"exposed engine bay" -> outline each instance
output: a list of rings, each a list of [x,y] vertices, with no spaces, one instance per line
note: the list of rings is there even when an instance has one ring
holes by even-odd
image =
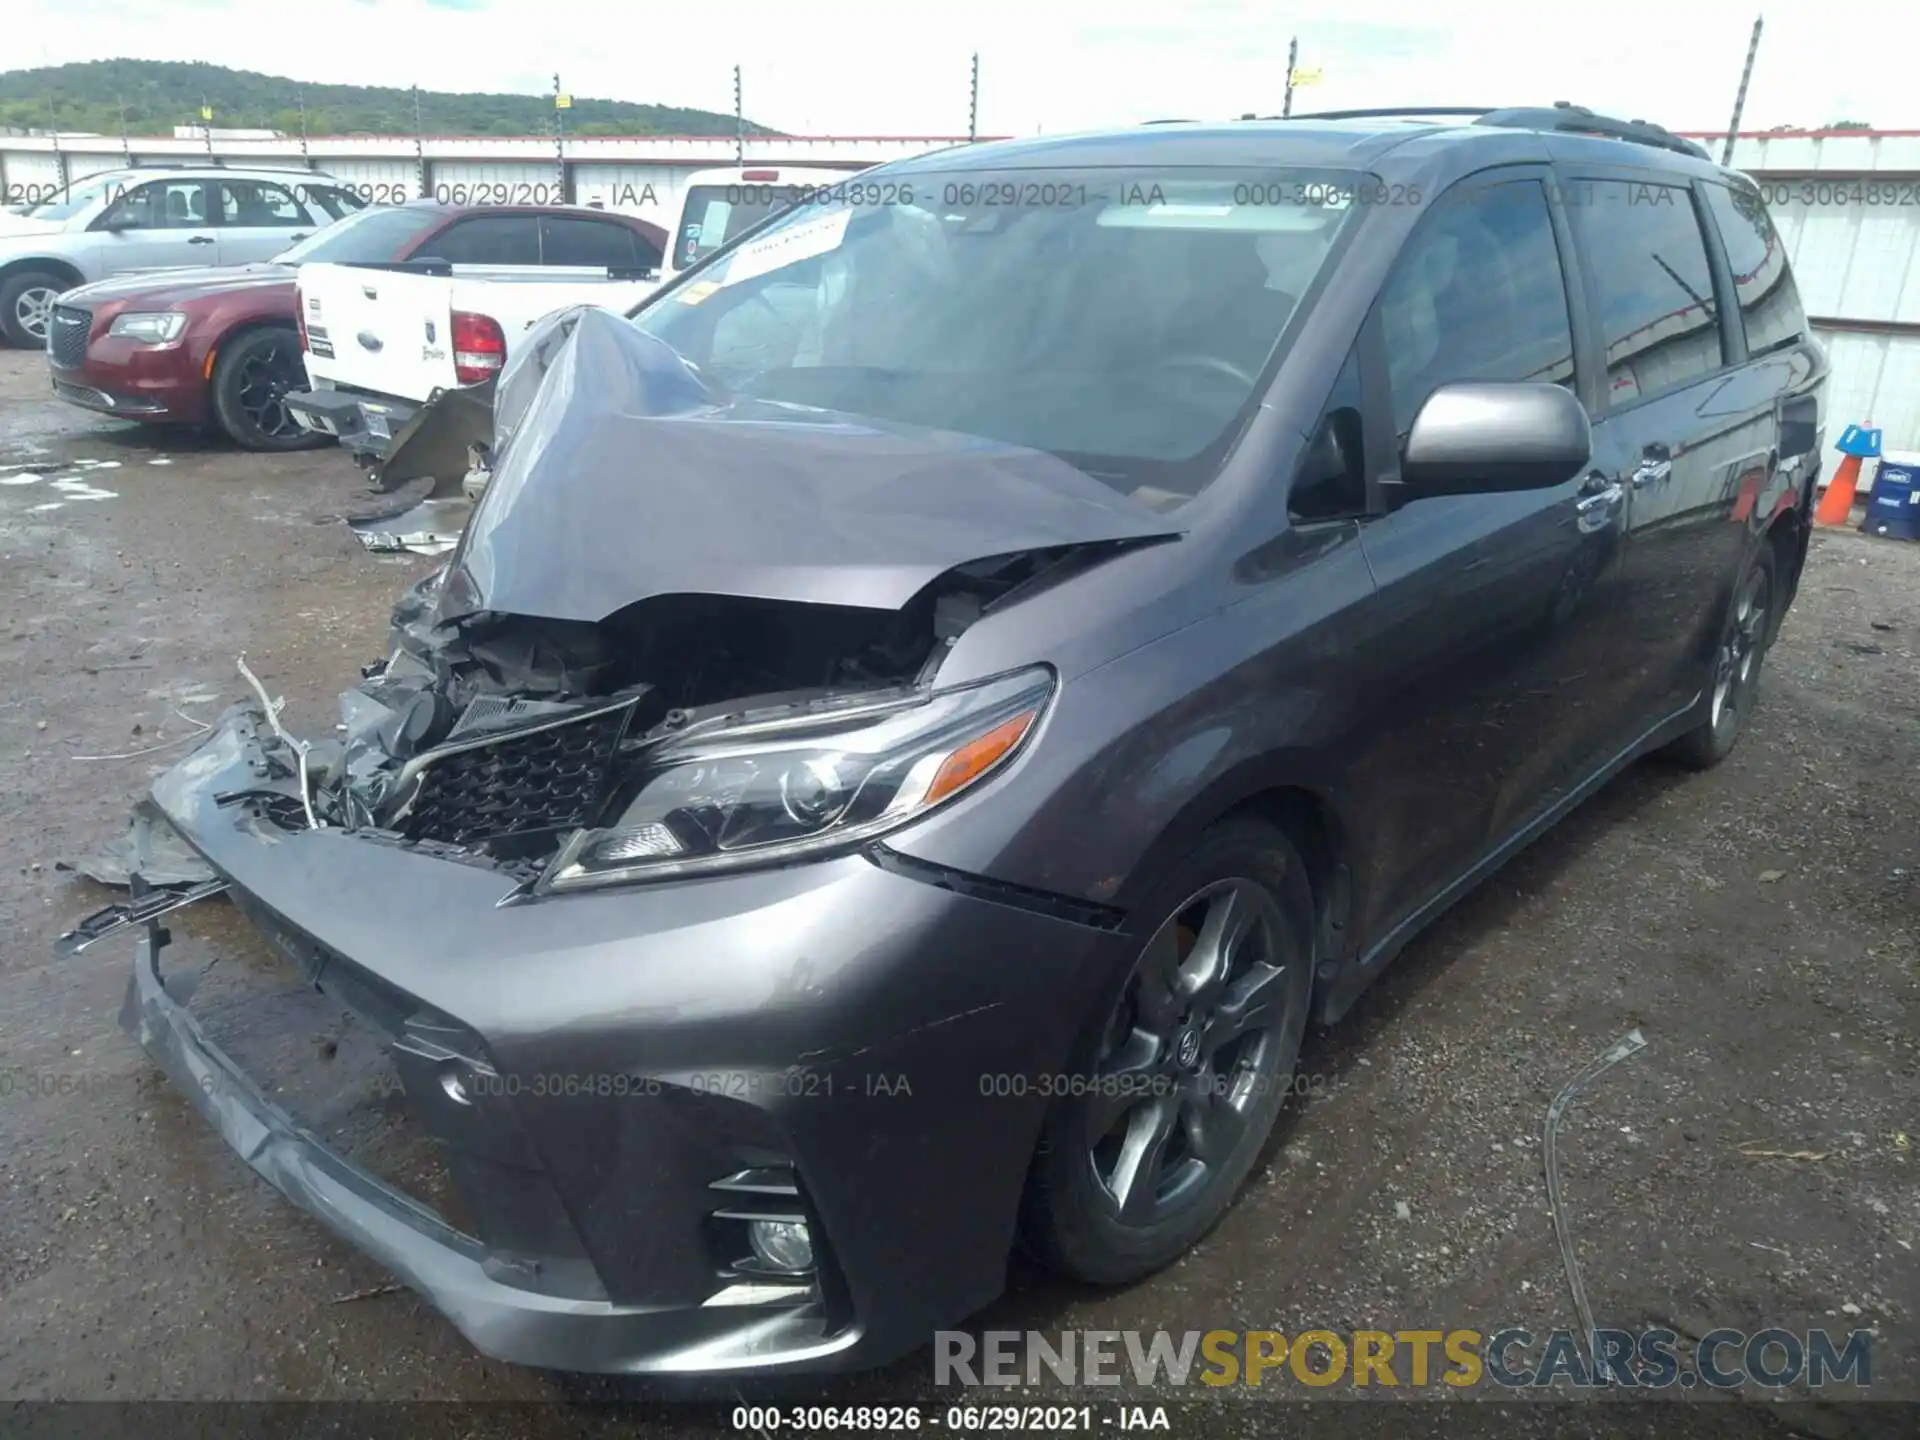
[[[989,608],[1019,591],[1069,574],[1107,547],[1068,546],[989,559],[955,568],[897,612],[722,595],[670,595],[639,601],[598,624],[479,612],[445,624],[433,618],[444,569],[410,588],[395,607],[388,656],[366,668],[361,685],[342,694],[340,737],[305,745],[286,736],[290,774],[304,768],[304,797],[314,825],[367,831],[392,840],[466,852],[468,857],[531,878],[552,857],[567,834],[596,820],[620,792],[623,775],[646,749],[702,726],[775,716],[821,716],[912,695],[930,685],[950,644]],[[269,812],[289,829],[308,823],[304,812],[283,804]]]

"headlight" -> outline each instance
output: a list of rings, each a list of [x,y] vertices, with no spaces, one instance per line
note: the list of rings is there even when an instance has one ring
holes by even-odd
[[[187,317],[183,312],[132,312],[119,315],[110,324],[109,335],[130,338],[149,343],[165,343],[177,339],[185,328]]]
[[[608,827],[574,832],[547,869],[537,888],[556,891],[777,863],[857,844],[908,823],[981,782],[1006,765],[1036,728],[1054,689],[1051,671],[1032,669],[986,683],[949,690],[838,721],[816,717],[741,725],[691,736],[649,751],[619,818]]]

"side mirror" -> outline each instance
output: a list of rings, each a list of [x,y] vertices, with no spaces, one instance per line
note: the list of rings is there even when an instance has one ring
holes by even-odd
[[[1403,451],[1399,492],[1402,501],[1431,496],[1547,489],[1573,478],[1591,459],[1591,431],[1585,408],[1574,394],[1560,385],[1522,382],[1459,382],[1435,390],[1416,415]]]
[[[96,221],[93,228],[104,232],[117,233],[136,228],[136,223],[133,216],[125,210],[109,210]]]

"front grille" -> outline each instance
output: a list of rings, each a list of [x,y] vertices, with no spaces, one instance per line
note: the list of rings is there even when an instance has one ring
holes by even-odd
[[[49,329],[48,349],[51,363],[59,368],[76,369],[84,365],[92,319],[91,312],[81,308],[57,304],[53,309]]]
[[[630,703],[546,728],[509,735],[491,743],[456,751],[431,761],[422,772],[419,791],[399,827],[407,837],[466,846],[509,839],[524,839],[573,829],[589,822],[607,791],[615,750],[634,707]]]

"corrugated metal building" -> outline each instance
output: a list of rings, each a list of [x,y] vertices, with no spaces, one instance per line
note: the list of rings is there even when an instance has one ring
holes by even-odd
[[[1795,271],[1801,295],[1834,366],[1832,424],[1873,422],[1884,429],[1887,449],[1920,451],[1920,131],[1744,131],[1737,137],[1732,163],[1761,183]],[[566,198],[671,223],[685,176],[696,169],[735,163],[732,136],[569,137],[559,149],[553,137],[327,137],[261,140],[211,139],[0,136],[0,204],[35,198],[93,173],[129,163],[193,163],[214,154],[230,163],[319,168],[384,202],[435,194],[451,200],[509,198],[546,202]],[[746,160],[758,164],[869,164],[964,142],[956,137],[752,137],[745,142]],[[1725,136],[1695,134],[1717,155]]]
[[[559,146],[554,137],[283,137],[261,140],[223,138],[217,129],[210,138],[0,136],[0,204],[35,202],[88,175],[136,164],[203,164],[208,162],[323,171],[378,203],[393,203],[425,195],[460,203],[594,203],[671,225],[685,176],[699,169],[736,164],[736,140],[731,136],[569,137]],[[757,165],[865,166],[967,142],[961,137],[854,136],[850,137],[750,137],[743,143],[745,163]]]
[[[1731,163],[1759,182],[1787,249],[1804,305],[1833,365],[1829,440],[1848,422],[1880,425],[1887,450],[1920,451],[1920,131],[1743,131],[1737,136]],[[1695,136],[1718,158],[1725,134]]]

